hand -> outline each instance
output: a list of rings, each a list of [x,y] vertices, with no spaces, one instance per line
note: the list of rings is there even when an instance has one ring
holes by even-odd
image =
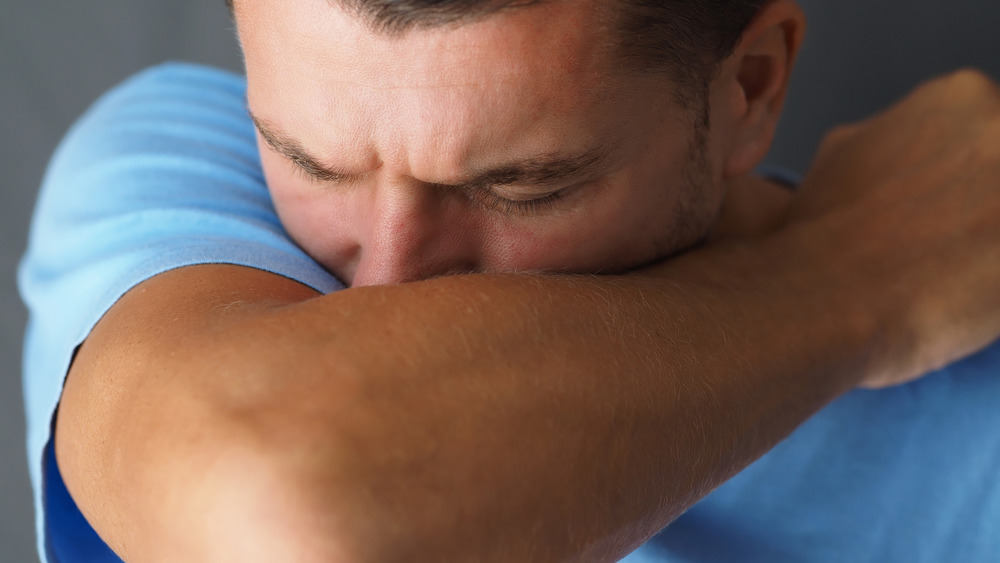
[[[977,71],[961,71],[923,85],[898,104],[879,115],[855,125],[838,128],[827,136],[787,216],[786,227],[803,227],[819,236],[811,239],[818,253],[844,259],[853,266],[844,275],[856,277],[859,296],[870,283],[891,288],[889,299],[868,294],[873,308],[881,308],[907,330],[900,336],[896,331],[885,347],[884,367],[863,382],[862,386],[876,388],[907,382],[985,347],[1000,334],[1000,87]]]

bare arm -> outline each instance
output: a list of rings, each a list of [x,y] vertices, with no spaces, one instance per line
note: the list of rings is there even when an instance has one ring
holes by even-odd
[[[217,559],[210,546],[187,543],[220,538],[254,538],[239,560],[326,561],[331,550],[347,550],[349,560],[394,560],[425,551],[429,560],[474,560],[484,552],[500,560],[560,560],[580,553],[599,561],[622,555],[773,444],[828,400],[853,386],[865,372],[875,325],[855,296],[806,263],[774,283],[774,260],[788,254],[777,245],[769,258],[737,248],[670,264],[661,274],[672,280],[472,276],[390,287],[357,289],[314,298],[296,283],[252,270],[221,266],[191,267],[163,275],[130,292],[105,318],[81,350],[64,394],[56,442],[68,483],[99,531],[129,560]],[[232,532],[217,527],[248,513],[261,522],[236,521]],[[235,506],[212,506],[233,500],[234,491],[249,491]],[[73,476],[97,473],[103,477],[84,483]],[[211,510],[232,511],[220,522]],[[171,555],[165,545],[187,550]],[[274,541],[273,554],[260,551]],[[228,553],[233,541],[218,543]]]
[[[961,241],[951,240],[933,253],[901,255],[893,237],[865,244],[884,215],[859,223],[865,214],[848,213],[820,218],[757,241],[723,245],[686,255],[643,275],[609,278],[525,276],[466,276],[388,287],[353,289],[322,297],[288,280],[253,270],[203,265],[163,274],[134,289],[109,312],[82,347],[65,388],[57,429],[57,452],[70,490],[97,530],[127,561],[613,560],[635,547],[705,493],[754,459],[830,399],[866,379],[876,380],[887,373],[919,371],[916,331],[928,318],[928,289],[898,284],[895,276],[926,278],[933,290],[936,268]],[[996,323],[984,322],[954,350],[987,343]],[[996,239],[995,233],[979,230],[980,248]],[[955,318],[969,317],[956,306],[943,307]]]

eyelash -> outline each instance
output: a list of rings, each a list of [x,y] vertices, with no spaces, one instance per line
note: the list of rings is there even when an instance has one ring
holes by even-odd
[[[521,215],[530,216],[549,211],[553,208],[556,202],[562,198],[565,190],[558,190],[549,194],[533,199],[525,200],[514,200],[502,197],[488,188],[481,188],[468,191],[468,196],[482,207],[488,211],[506,214],[516,213]],[[313,184],[322,184],[323,180],[312,174],[306,169],[297,163],[292,162],[296,174]]]
[[[559,190],[538,198],[527,200],[512,200],[501,196],[487,189],[481,189],[470,193],[470,198],[474,200],[487,210],[504,214],[536,215],[551,210],[557,201],[563,197],[563,190]]]
[[[316,176],[305,167],[299,163],[292,160],[290,162],[295,174],[313,184],[323,184],[325,180]]]

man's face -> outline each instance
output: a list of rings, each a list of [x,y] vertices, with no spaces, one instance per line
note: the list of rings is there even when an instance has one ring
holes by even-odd
[[[665,75],[625,73],[611,45],[611,32],[588,0],[566,0],[510,10],[458,26],[412,30],[394,38],[371,30],[361,21],[324,1],[259,0],[237,4],[237,21],[246,59],[249,106],[262,131],[259,140],[263,168],[277,210],[288,232],[310,255],[345,282],[356,285],[395,283],[460,272],[552,271],[610,273],[637,267],[696,243],[711,227],[723,198],[717,118],[700,139],[694,125],[701,116],[677,104],[674,87]]]

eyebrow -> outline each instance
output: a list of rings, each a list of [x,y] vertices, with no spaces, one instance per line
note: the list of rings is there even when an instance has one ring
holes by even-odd
[[[597,147],[573,156],[553,155],[544,155],[497,166],[476,174],[472,177],[456,184],[434,183],[441,187],[465,189],[486,189],[493,186],[528,185],[551,186],[572,178],[581,178],[596,171],[613,155],[608,143],[602,143]],[[249,112],[254,124],[267,144],[315,179],[326,182],[348,182],[356,180],[360,177],[326,165],[303,148],[301,144],[278,131],[273,125]]]
[[[309,154],[298,142],[276,131],[274,127],[256,116],[248,109],[249,114],[261,136],[273,149],[299,167],[309,175],[321,181],[330,182],[346,182],[356,180],[357,176],[337,170],[324,164],[318,159]]]

